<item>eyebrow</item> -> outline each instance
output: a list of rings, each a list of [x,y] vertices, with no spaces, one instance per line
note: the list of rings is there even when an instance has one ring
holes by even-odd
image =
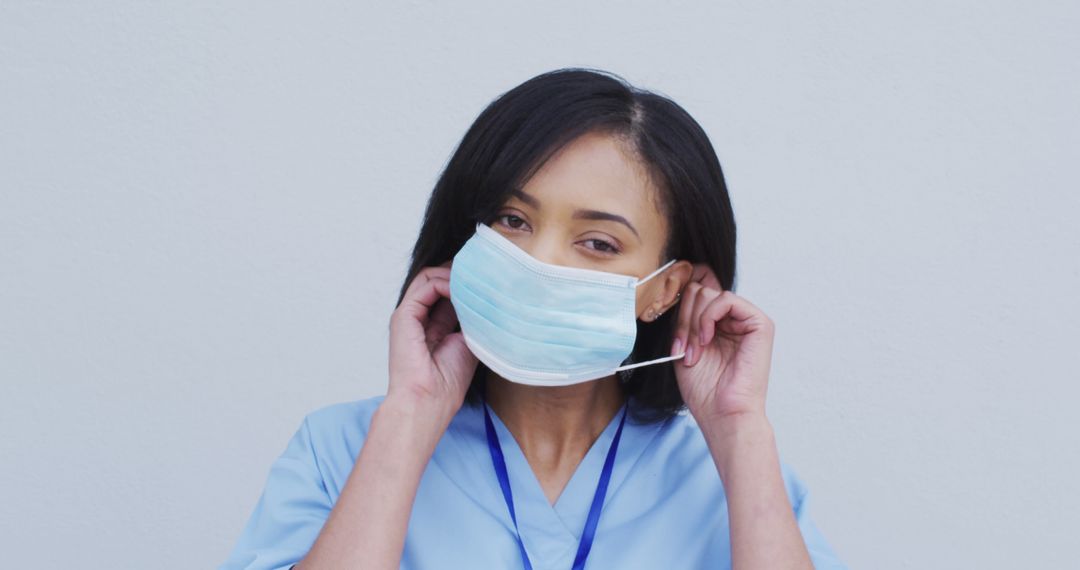
[[[629,228],[640,241],[640,236],[635,228],[625,217],[611,213],[602,211],[587,209],[576,209],[572,216],[575,219],[581,219],[619,222]],[[519,189],[515,189],[510,193],[531,207],[538,209],[540,208],[540,201],[533,196]]]

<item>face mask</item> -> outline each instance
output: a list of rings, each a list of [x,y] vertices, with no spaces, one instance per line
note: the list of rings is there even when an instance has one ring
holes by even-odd
[[[450,297],[467,345],[476,357],[499,376],[518,383],[545,386],[564,386],[608,376],[618,371],[681,358],[682,354],[621,366],[632,351],[636,336],[636,288],[674,263],[673,259],[644,278],[594,270],[549,264],[536,259],[491,227],[480,222],[475,233],[454,257],[450,279]]]

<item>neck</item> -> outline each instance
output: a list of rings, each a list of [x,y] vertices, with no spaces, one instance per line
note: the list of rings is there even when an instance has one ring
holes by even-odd
[[[567,462],[576,465],[614,417],[624,403],[625,399],[614,375],[591,381],[566,386],[550,387],[526,385],[509,381],[489,371],[486,384],[486,400],[493,410],[508,428],[531,463],[554,466]]]

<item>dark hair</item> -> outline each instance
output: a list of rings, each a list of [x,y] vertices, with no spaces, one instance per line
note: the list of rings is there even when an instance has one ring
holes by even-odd
[[[422,268],[448,262],[471,236],[477,223],[491,221],[514,189],[520,189],[554,152],[587,132],[603,132],[621,139],[640,158],[660,196],[659,210],[667,217],[670,235],[658,264],[674,257],[710,265],[725,290],[733,290],[735,276],[736,230],[733,212],[719,160],[704,130],[684,109],[665,96],[635,87],[614,73],[588,68],[562,68],[533,77],[495,99],[477,116],[452,155],[430,195],[408,273],[398,298],[399,305],[409,284]],[[670,362],[617,372],[635,422],[650,422],[668,420],[685,406]],[[668,356],[679,311],[671,309],[649,324],[639,320],[635,345],[627,363]],[[478,405],[488,369],[480,362],[466,395],[466,403]]]

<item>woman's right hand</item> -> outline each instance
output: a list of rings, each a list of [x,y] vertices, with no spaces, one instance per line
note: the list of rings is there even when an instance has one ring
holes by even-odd
[[[377,406],[355,463],[345,485],[311,548],[297,567],[307,569],[340,568],[399,568],[410,516],[423,475],[445,430],[462,404],[477,364],[460,332],[453,332],[458,320],[449,299],[449,264],[423,268],[410,283],[390,319],[389,352],[389,386],[386,398]]]
[[[465,343],[461,332],[454,332],[458,320],[450,300],[449,283],[451,260],[439,266],[423,268],[410,283],[400,303],[391,316],[389,330],[389,385],[387,397],[432,406],[451,417],[461,406],[477,365],[477,360]]]

